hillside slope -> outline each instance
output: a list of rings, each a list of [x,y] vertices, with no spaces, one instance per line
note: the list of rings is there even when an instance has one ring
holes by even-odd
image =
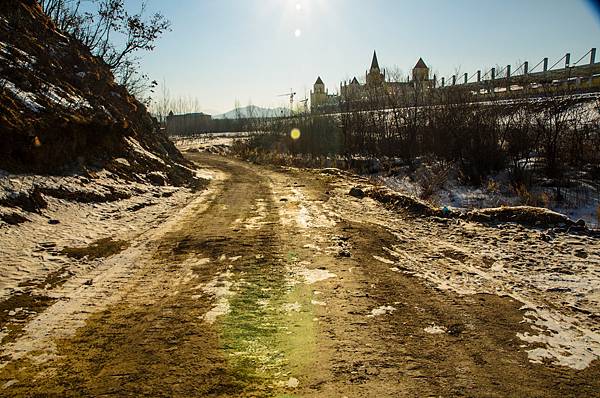
[[[166,137],[158,131],[156,124],[143,105],[116,83],[111,72],[101,59],[94,57],[86,47],[59,32],[34,0],[6,0],[0,3],[0,169],[19,173],[62,174],[104,168],[123,178],[141,181],[149,171],[162,173],[162,180],[154,177],[150,181],[180,185],[195,184],[189,165]],[[118,158],[128,161],[114,162]]]

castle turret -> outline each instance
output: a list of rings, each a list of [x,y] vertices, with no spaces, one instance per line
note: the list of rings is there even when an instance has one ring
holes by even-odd
[[[325,93],[325,86],[322,80],[319,76],[314,84],[314,93]]]
[[[429,69],[421,57],[419,59],[412,71],[412,75],[413,81],[417,82],[421,82],[428,81],[429,79],[429,74],[430,70]]]
[[[377,56],[375,50],[374,52],[370,68],[366,76],[366,81],[367,85],[376,85],[381,84],[385,80],[385,76],[381,72],[378,62]]]
[[[375,72],[380,72],[380,67],[379,69],[378,61],[376,53],[376,51],[374,51],[374,52],[371,65],[370,70],[371,73],[377,71]]]
[[[310,94],[311,109],[315,109],[323,105],[327,102],[327,93],[325,89],[325,86],[322,80],[319,76],[313,86],[313,89]]]

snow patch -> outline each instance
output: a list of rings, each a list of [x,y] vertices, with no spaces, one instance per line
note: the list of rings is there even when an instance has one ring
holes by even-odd
[[[300,312],[300,311],[302,307],[300,303],[296,302],[292,303],[287,303],[282,306],[283,311],[288,313],[293,312]]]
[[[366,316],[368,317],[372,317],[379,316],[387,314],[390,314],[396,310],[396,308],[392,306],[388,305],[385,305],[372,309],[370,314]]]
[[[299,380],[293,377],[290,377],[287,382],[287,387],[292,388],[297,388],[299,385]]]
[[[209,324],[213,324],[219,316],[225,315],[230,312],[230,307],[229,298],[235,294],[231,289],[233,284],[230,280],[233,275],[230,271],[227,271],[217,276],[210,282],[205,285],[201,288],[204,293],[214,296],[216,303],[203,317],[204,321]]]
[[[115,162],[125,166],[130,167],[130,164],[128,160],[124,158],[115,158],[114,161]]]
[[[432,325],[423,329],[426,333],[433,334],[442,334],[447,332],[447,330],[445,327],[436,325]]]
[[[578,327],[575,319],[539,309],[535,311],[527,311],[525,315],[532,324],[532,328],[538,334],[522,333],[516,334],[520,339],[531,344],[544,345],[527,351],[530,362],[541,363],[545,360],[549,360],[556,364],[579,370],[585,369],[594,361],[600,359],[600,333]]]
[[[140,154],[145,157],[152,159],[164,165],[165,163],[161,158],[142,147],[140,143],[138,141],[131,137],[125,137],[125,140],[130,146],[134,151]]]
[[[303,268],[296,271],[296,275],[297,275],[303,278],[306,284],[312,284],[331,278],[337,277],[337,275],[325,269],[313,269]]]
[[[46,85],[42,90],[43,95],[50,101],[64,108],[72,109],[76,109],[78,110],[84,108],[91,109],[91,105],[87,100],[80,96],[72,94],[67,93],[62,89],[57,87],[50,84],[46,84]]]
[[[373,255],[373,258],[381,262],[387,264],[391,264],[389,265],[396,263],[392,260],[390,260],[379,256]]]
[[[34,112],[39,112],[45,108],[36,101],[36,97],[34,93],[22,90],[16,87],[13,83],[9,81],[4,79],[0,79],[0,86],[8,89],[14,97],[20,101],[30,110]]]

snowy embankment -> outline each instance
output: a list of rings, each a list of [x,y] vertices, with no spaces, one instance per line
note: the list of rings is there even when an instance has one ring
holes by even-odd
[[[75,173],[71,175],[57,176],[11,173],[0,170],[0,285],[0,303],[16,296],[27,295],[38,297],[52,297],[52,290],[75,276],[84,276],[89,273],[107,257],[124,249],[136,237],[157,226],[190,200],[212,175],[204,170],[194,170],[180,164],[176,166],[185,169],[193,176],[185,187],[168,185],[168,175],[159,169],[146,169],[139,167],[140,162],[149,161],[164,165],[167,171],[173,168],[162,159],[144,148],[134,138],[125,138],[131,151],[129,158],[115,158],[102,169]],[[10,311],[16,311],[20,308],[16,306]],[[7,330],[0,330],[1,337]]]
[[[42,206],[32,211],[10,206],[0,206],[0,268],[0,301],[15,293],[28,291],[32,286],[44,290],[44,280],[58,272],[67,276],[84,272],[100,260],[80,261],[69,256],[67,248],[84,248],[101,239],[127,242],[136,236],[154,227],[169,216],[174,209],[184,205],[194,195],[190,188],[167,186],[157,186],[146,183],[126,181],[105,170],[94,173],[94,178],[79,176],[57,177],[30,175],[1,174],[0,198],[23,197],[32,192],[46,192],[50,194],[38,193]],[[11,226],[5,219],[23,221]]]
[[[501,173],[490,178],[487,186],[471,186],[459,183],[456,179],[449,179],[436,189],[428,200],[439,207],[462,212],[478,209],[486,209],[529,205],[532,198],[537,199],[536,205],[564,215],[574,221],[583,220],[588,228],[598,228],[600,224],[600,191],[590,183],[582,183],[573,187],[535,186],[524,192],[517,192],[510,187],[506,173]],[[422,196],[423,188],[414,176],[407,173],[399,173],[390,177],[381,173],[370,177],[371,181],[385,186],[399,193],[416,197]],[[560,192],[561,200],[556,200],[557,192]]]

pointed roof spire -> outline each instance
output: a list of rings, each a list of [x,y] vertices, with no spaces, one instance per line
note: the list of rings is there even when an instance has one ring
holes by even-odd
[[[354,77],[351,82],[351,84],[359,84],[359,83],[356,77]]]
[[[320,77],[319,75],[315,83],[315,85],[320,84],[320,85],[324,85],[324,84],[321,78]]]
[[[371,65],[371,69],[379,69],[378,61],[377,58],[376,51],[374,51],[374,52]]]
[[[428,68],[426,64],[425,63],[421,57],[418,61],[414,68],[417,69],[424,69]]]

